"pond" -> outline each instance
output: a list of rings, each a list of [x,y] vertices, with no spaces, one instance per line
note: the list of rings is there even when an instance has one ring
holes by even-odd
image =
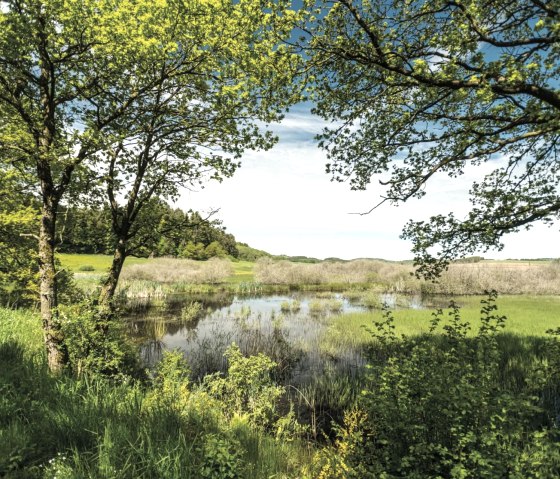
[[[353,375],[364,366],[362,351],[343,349],[335,353],[322,351],[321,337],[329,326],[333,315],[344,313],[364,311],[369,308],[356,298],[352,300],[340,294],[328,293],[302,293],[287,295],[240,297],[223,293],[210,296],[179,295],[171,296],[160,304],[131,304],[128,316],[131,334],[140,344],[142,358],[149,367],[160,361],[164,351],[178,349],[184,352],[194,376],[200,378],[209,373],[226,369],[223,353],[232,343],[236,343],[245,355],[254,355],[262,352],[277,362],[279,379],[294,385],[306,384],[312,378],[325,373],[326,369]],[[423,308],[421,297],[409,297],[376,293],[375,304],[386,304],[391,307]]]

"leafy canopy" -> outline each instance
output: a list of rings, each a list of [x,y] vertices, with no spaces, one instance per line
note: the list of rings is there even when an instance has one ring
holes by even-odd
[[[102,111],[115,110],[114,96],[119,97],[118,106],[127,98],[133,98],[126,112],[104,129],[103,147],[91,163],[96,176],[104,183],[113,216],[113,227],[119,238],[126,242],[134,236],[134,225],[140,212],[152,197],[177,198],[181,187],[205,184],[208,179],[220,180],[233,174],[244,151],[248,149],[269,149],[277,139],[263,127],[268,123],[280,120],[285,109],[299,98],[298,87],[291,81],[300,59],[280,43],[288,36],[298,15],[289,8],[289,2],[245,0],[233,3],[225,0],[205,2],[166,2],[157,8],[148,10],[150,17],[136,15],[139,27],[146,29],[141,36],[145,50],[142,55],[126,50],[114,53],[116,63],[126,66],[126,76],[115,79],[115,93],[95,100]],[[117,32],[125,43],[129,41],[127,28]],[[136,91],[143,91],[142,95],[134,98]]]
[[[310,49],[313,92],[317,103],[315,112],[335,124],[321,134],[321,146],[327,151],[330,162],[326,168],[337,181],[349,180],[353,189],[365,189],[375,175],[382,175],[381,184],[388,188],[382,201],[397,203],[424,196],[424,184],[439,172],[454,178],[462,174],[467,166],[489,163],[492,171],[473,184],[470,192],[472,205],[470,213],[462,220],[452,214],[435,216],[426,221],[408,223],[402,237],[413,240],[415,256],[421,275],[438,275],[452,258],[473,253],[478,249],[501,248],[501,236],[538,221],[553,222],[560,214],[559,178],[560,94],[558,80],[560,73],[560,2],[532,0],[497,1],[465,0],[367,1],[337,0],[321,3],[306,46]]]

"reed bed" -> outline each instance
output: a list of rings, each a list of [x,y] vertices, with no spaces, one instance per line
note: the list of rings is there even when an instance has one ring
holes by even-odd
[[[311,264],[276,261],[266,258],[258,261],[255,266],[255,277],[261,285],[313,285],[338,284],[348,285],[367,284],[368,289],[381,292],[459,295],[478,295],[494,289],[501,294],[522,294],[553,295],[560,294],[560,263],[556,261],[530,263],[522,262],[505,262],[455,263],[450,265],[448,269],[437,282],[424,281],[414,277],[414,269],[411,264],[374,260],[357,260],[346,262],[327,262]]]
[[[521,294],[554,295],[560,294],[560,263],[555,261],[549,262],[530,263],[514,262],[486,262],[471,264],[452,264],[449,269],[442,277],[438,283],[424,283],[422,291],[428,293],[461,295],[470,294],[480,294],[493,289],[502,294]]]
[[[305,263],[297,263],[286,261],[274,261],[268,258],[262,258],[257,261],[254,269],[256,280],[264,284],[306,284],[313,285],[333,283],[347,284],[376,282],[382,280],[397,284],[410,280],[410,274],[413,270],[411,266],[375,260],[356,260],[348,262],[326,262],[309,264]]]
[[[234,273],[231,262],[225,259],[215,258],[203,262],[184,259],[168,258],[158,258],[152,259],[142,264],[136,264],[124,267],[121,276],[121,281],[152,281],[160,283],[216,284],[223,282]]]

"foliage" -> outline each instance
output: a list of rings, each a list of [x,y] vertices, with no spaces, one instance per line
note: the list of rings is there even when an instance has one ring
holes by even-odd
[[[184,247],[180,252],[178,256],[182,258],[197,260],[207,260],[214,257],[223,258],[227,256],[227,252],[218,241],[213,241],[206,246],[201,242],[195,243],[192,241],[188,241]]]
[[[201,313],[203,309],[202,303],[194,301],[192,301],[181,308],[181,320],[183,323],[187,323],[194,322],[198,318],[199,318]]]
[[[33,197],[25,191],[25,183],[22,177],[15,172],[0,167],[0,256],[2,260],[0,267],[0,303],[18,306],[37,299],[38,289],[37,282],[38,276],[36,242],[33,238],[38,229],[38,207]]]
[[[213,243],[219,243],[205,252],[204,257],[191,259],[207,259],[214,256],[229,255],[236,257],[238,253],[233,235],[227,233],[221,221],[217,219],[203,218],[200,213],[191,211],[185,212],[178,208],[173,208],[159,198],[152,198],[139,214],[138,227],[133,238],[129,242],[129,253],[138,257],[159,256],[178,256],[189,257],[182,254],[186,245],[194,242],[202,244],[203,250]],[[62,208],[60,213],[57,251],[64,253],[101,254],[112,254],[116,244],[116,239],[112,229],[110,208],[106,207],[82,207]]]
[[[70,194],[79,200],[91,200],[102,186],[106,192],[116,241],[114,263],[101,290],[100,301],[104,308],[111,307],[120,271],[128,253],[128,242],[140,230],[139,214],[154,196],[176,199],[180,186],[195,185],[209,178],[220,180],[233,174],[245,149],[270,149],[276,138],[260,126],[281,119],[283,110],[299,98],[299,89],[290,82],[300,58],[280,41],[288,37],[298,15],[287,2],[253,0],[197,2],[155,2],[140,0],[127,2],[12,0],[3,2],[0,12],[0,135],[1,161],[29,174],[42,205],[39,238],[41,309],[51,370],[60,371],[67,360],[60,321],[58,317],[57,280],[54,249],[58,208]]]
[[[307,460],[300,444],[276,441],[273,437],[229,421],[220,404],[188,383],[188,371],[182,355],[171,354],[165,358],[151,382],[120,381],[108,380],[99,375],[84,375],[80,380],[69,375],[53,376],[47,372],[39,317],[28,312],[0,310],[0,471],[0,476],[7,479],[34,479],[54,477],[132,479],[168,478],[237,477],[248,479],[267,479],[271,477],[297,478],[301,464]]]
[[[240,444],[230,439],[228,440],[212,434],[205,436],[205,440],[201,450],[203,461],[200,467],[200,478],[207,479],[212,479],[216,478],[225,479],[236,479],[242,477],[241,469],[242,467],[242,449]]]
[[[65,339],[69,354],[70,366],[77,376],[81,376],[85,374],[100,374],[106,376],[140,376],[141,372],[137,350],[130,342],[126,335],[123,322],[115,315],[106,316],[99,312],[95,305],[89,302],[85,302],[77,305],[62,308],[63,328]]]
[[[278,415],[276,409],[278,400],[284,392],[283,388],[274,384],[270,375],[276,365],[272,360],[261,353],[255,356],[244,357],[238,346],[232,345],[226,351],[224,355],[228,362],[228,371],[227,376],[223,377],[219,374],[210,375],[206,376],[204,381],[205,387],[209,394],[222,402],[231,414],[246,415],[254,426],[270,427]]]
[[[559,178],[559,143],[560,95],[557,82],[560,71],[559,2],[482,0],[388,1],[383,2],[338,0],[333,2],[307,2],[315,15],[307,27],[306,47],[310,50],[310,86],[316,105],[315,112],[331,124],[319,138],[329,157],[328,170],[336,181],[349,181],[353,189],[364,190],[374,177],[381,174],[382,200],[397,203],[424,196],[426,183],[438,173],[455,179],[472,166],[480,169],[479,178],[471,187],[472,209],[464,221],[451,214],[434,216],[427,221],[409,222],[402,236],[413,241],[413,251],[421,274],[428,276],[438,275],[453,258],[471,254],[480,249],[501,248],[501,236],[540,221],[553,222],[560,213]]]
[[[219,1],[197,3],[169,2],[150,8],[134,5],[133,17],[144,27],[139,39],[146,48],[145,54],[131,56],[128,50],[114,52],[115,61],[124,63],[127,69],[126,77],[133,76],[134,82],[120,82],[116,90],[126,97],[134,96],[134,92],[142,91],[141,97],[132,101],[118,122],[111,123],[104,129],[105,149],[94,160],[95,169],[101,171],[102,185],[106,192],[111,214],[112,229],[116,238],[114,261],[100,293],[100,304],[111,305],[122,266],[142,226],[142,216],[150,215],[149,201],[156,196],[166,199],[177,199],[181,188],[198,186],[209,180],[221,180],[234,174],[245,150],[265,150],[271,148],[277,140],[263,125],[282,119],[282,111],[299,99],[298,87],[291,82],[299,59],[282,40],[288,37],[298,16],[288,1],[243,0],[239,2]],[[211,241],[205,254],[216,256],[224,254]],[[113,110],[114,99],[99,99],[105,109]],[[122,30],[123,40],[129,42],[130,31]],[[131,28],[125,19],[124,28]]]
[[[254,262],[260,258],[265,257],[270,257],[270,254],[264,251],[253,248],[244,243],[237,243],[237,248],[239,252],[238,258],[241,260]]]
[[[338,468],[338,477],[374,478],[381,477],[520,478],[537,477],[554,478],[560,473],[560,447],[551,411],[543,408],[542,395],[554,371],[542,365],[530,372],[521,388],[500,383],[504,354],[498,346],[497,335],[502,328],[505,318],[497,313],[494,294],[482,302],[481,325],[475,337],[466,338],[471,324],[462,320],[458,308],[452,307],[449,321],[443,326],[444,336],[439,338],[433,333],[443,318],[441,310],[433,314],[431,333],[426,336],[399,338],[395,333],[392,315],[387,311],[383,321],[376,322],[373,336],[378,344],[372,348],[370,369],[357,408],[346,415],[344,426],[340,428],[335,453],[331,451],[319,455],[317,461],[323,474]],[[554,351],[556,342],[551,340],[550,345]]]

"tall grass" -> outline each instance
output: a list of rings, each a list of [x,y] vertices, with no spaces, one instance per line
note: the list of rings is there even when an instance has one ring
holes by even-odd
[[[233,269],[230,261],[225,259],[215,258],[203,262],[183,259],[167,258],[152,259],[142,264],[137,264],[124,267],[121,276],[123,282],[136,280],[153,281],[161,283],[186,283],[197,284],[206,283],[215,284],[225,281],[229,276],[233,274]]]
[[[149,478],[202,478],[235,477],[243,478],[298,477],[301,465],[309,460],[310,450],[297,439],[291,442],[278,441],[264,432],[248,426],[243,420],[229,418],[218,402],[210,398],[202,390],[177,383],[170,389],[157,383],[141,383],[130,380],[118,383],[107,379],[85,376],[78,380],[66,375],[52,377],[47,370],[41,336],[40,319],[34,313],[0,310],[0,456],[0,476],[7,479],[62,478],[101,478],[122,479]]]
[[[414,270],[413,265],[377,260],[357,260],[346,262],[325,262],[313,264],[295,263],[284,261],[274,261],[268,258],[263,258],[258,260],[255,266],[255,278],[260,284],[295,285],[314,285],[337,284],[342,287],[359,284],[367,284],[369,290],[400,293],[413,293],[459,295],[481,294],[493,289],[502,294],[560,294],[560,263],[554,261],[533,263],[509,261],[505,262],[453,263],[436,283],[420,280],[413,276]]]

